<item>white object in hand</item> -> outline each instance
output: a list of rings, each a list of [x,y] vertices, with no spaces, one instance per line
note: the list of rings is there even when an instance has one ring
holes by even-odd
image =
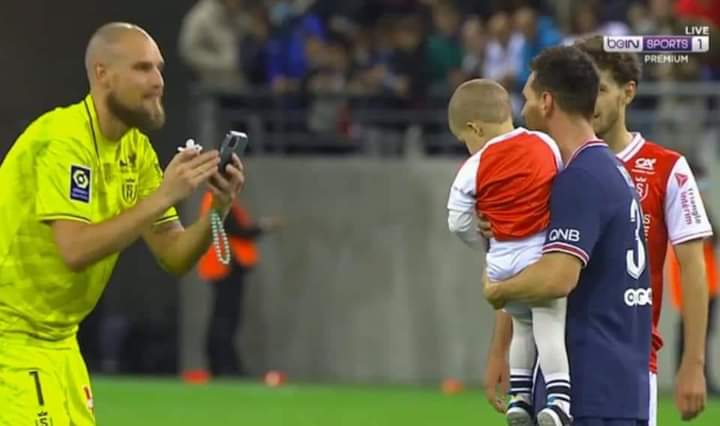
[[[184,147],[178,147],[178,152],[182,152],[187,149],[193,150],[198,153],[204,148],[200,145],[195,143],[196,142],[192,139],[188,139]]]

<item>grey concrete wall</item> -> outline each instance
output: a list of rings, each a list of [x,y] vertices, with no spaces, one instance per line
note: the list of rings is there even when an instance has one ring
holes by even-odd
[[[449,186],[460,162],[444,160],[415,162],[325,158],[288,160],[252,159],[248,161],[249,180],[244,199],[255,215],[276,213],[286,215],[290,224],[280,233],[268,236],[261,241],[263,263],[250,275],[246,308],[247,323],[238,343],[254,371],[278,367],[297,377],[367,381],[415,382],[451,375],[475,379],[481,378],[485,342],[490,331],[492,312],[482,299],[479,276],[483,266],[481,253],[469,251],[447,231],[445,206]],[[204,331],[200,330],[207,316],[208,290],[194,279],[183,283],[181,301],[184,311],[183,366],[201,366],[205,360],[200,352]]]
[[[363,159],[254,159],[247,160],[248,184],[243,197],[254,215],[283,214],[290,220],[286,230],[261,240],[263,262],[250,276],[245,308],[246,326],[237,341],[252,371],[259,373],[272,368],[283,369],[296,378],[350,381],[421,382],[453,376],[480,383],[493,320],[491,310],[482,297],[479,278],[483,267],[482,255],[467,249],[446,230],[446,202],[449,185],[460,164],[457,160],[388,161]],[[182,367],[204,367],[203,342],[209,302],[207,286],[193,276],[181,284]],[[668,345],[661,355],[661,384],[666,390],[672,381],[676,313],[668,306],[661,325]],[[196,216],[193,206],[187,206],[187,220]]]

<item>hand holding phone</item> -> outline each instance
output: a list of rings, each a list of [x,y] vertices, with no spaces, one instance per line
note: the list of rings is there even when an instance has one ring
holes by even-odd
[[[232,163],[232,154],[234,153],[240,157],[244,152],[247,146],[248,142],[247,134],[242,132],[231,130],[226,135],[221,143],[219,148],[220,162],[218,166],[220,172],[223,176],[227,176],[226,172],[225,172],[227,165]]]

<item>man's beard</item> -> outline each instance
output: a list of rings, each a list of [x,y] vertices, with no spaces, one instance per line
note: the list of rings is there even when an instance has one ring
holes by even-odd
[[[165,122],[165,113],[161,103],[158,112],[154,114],[143,109],[132,109],[126,106],[116,97],[114,93],[110,93],[107,98],[107,106],[110,112],[114,115],[126,125],[131,128],[136,128],[143,132],[148,132],[162,128]]]
[[[609,112],[610,114],[601,115],[602,122],[599,123],[598,126],[594,126],[596,135],[601,138],[605,138],[610,131],[614,126],[619,118],[619,114],[617,110]]]
[[[524,118],[526,127],[531,130],[535,130],[545,132],[547,132],[546,123],[540,112],[536,110],[528,110]]]

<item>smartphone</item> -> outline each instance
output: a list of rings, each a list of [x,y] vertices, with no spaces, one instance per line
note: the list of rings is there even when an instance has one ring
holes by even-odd
[[[219,150],[220,157],[219,170],[223,175],[226,175],[225,170],[226,166],[232,163],[232,154],[234,153],[239,156],[243,154],[247,146],[248,142],[247,134],[242,132],[231,130],[226,135],[220,145]]]

